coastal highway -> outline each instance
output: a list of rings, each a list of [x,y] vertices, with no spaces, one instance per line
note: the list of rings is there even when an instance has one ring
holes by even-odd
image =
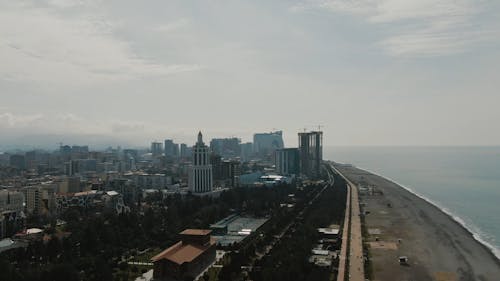
[[[365,280],[364,273],[364,267],[363,248],[359,201],[358,190],[356,186],[350,181],[331,164],[331,168],[346,180],[348,189],[347,196],[346,209],[342,237],[342,241],[339,265],[339,268],[337,280],[342,281],[346,280],[353,281],[361,281]]]

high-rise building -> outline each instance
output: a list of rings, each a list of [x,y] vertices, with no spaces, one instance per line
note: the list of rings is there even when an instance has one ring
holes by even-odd
[[[302,132],[298,134],[299,138],[300,162],[300,167],[301,173],[311,178],[317,178],[320,176],[320,172],[322,159],[322,141],[323,131],[312,131],[310,132]]]
[[[151,152],[153,157],[156,157],[161,156],[161,155],[163,151],[163,144],[160,142],[152,142],[151,147]]]
[[[247,162],[252,158],[253,154],[253,143],[249,142],[245,143],[240,144],[240,158],[242,162]]]
[[[164,146],[165,156],[170,159],[179,157],[179,145],[173,142],[173,140],[169,139],[168,139],[164,141]]]
[[[186,158],[191,158],[192,154],[192,148],[188,146],[184,143],[183,142],[180,146],[180,157],[185,159]]]
[[[240,139],[236,138],[216,138],[211,140],[210,144],[210,148],[213,153],[220,155],[224,158],[234,158],[240,156]]]
[[[201,193],[208,192],[212,191],[213,185],[213,180],[212,165],[210,164],[209,153],[209,148],[205,145],[203,141],[201,132],[198,133],[197,143],[193,147],[193,163],[190,170],[189,178],[188,183],[190,191],[194,193]]]
[[[282,136],[282,131],[274,131],[276,132],[264,133],[260,133],[254,134],[254,147],[253,152],[259,157],[272,159],[273,154],[276,149],[280,149],[284,147],[284,144]]]
[[[10,158],[10,166],[14,167],[18,169],[25,169],[26,165],[25,160],[25,156],[23,155],[11,155]]]
[[[300,175],[300,165],[299,148],[284,148],[276,150],[275,157],[275,164],[277,173],[281,175]]]

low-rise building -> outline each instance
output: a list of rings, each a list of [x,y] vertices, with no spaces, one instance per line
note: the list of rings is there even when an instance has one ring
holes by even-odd
[[[184,280],[187,278],[194,278],[204,271],[207,267],[215,261],[216,255],[215,241],[210,235],[212,230],[196,229],[187,229],[180,233],[181,240],[172,246],[155,256],[151,259],[154,264],[153,276],[155,280]]]
[[[137,172],[139,173],[130,173],[124,174],[124,178],[129,179],[140,189],[164,189],[168,187],[168,186],[172,184],[172,177],[168,176],[164,174],[153,174],[143,173]]]

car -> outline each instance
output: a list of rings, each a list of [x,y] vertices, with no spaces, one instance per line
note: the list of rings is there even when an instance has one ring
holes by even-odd
[[[399,264],[402,265],[409,265],[408,261],[408,257],[406,256],[400,256],[399,259]]]

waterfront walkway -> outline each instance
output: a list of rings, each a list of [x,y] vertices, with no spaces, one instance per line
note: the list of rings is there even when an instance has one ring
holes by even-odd
[[[364,275],[364,260],[363,253],[362,232],[361,227],[359,199],[357,186],[355,185],[345,177],[331,164],[332,169],[335,171],[346,180],[348,189],[347,196],[346,209],[342,237],[342,241],[338,274],[337,280],[342,281],[346,280],[353,281],[361,281],[365,280]]]

